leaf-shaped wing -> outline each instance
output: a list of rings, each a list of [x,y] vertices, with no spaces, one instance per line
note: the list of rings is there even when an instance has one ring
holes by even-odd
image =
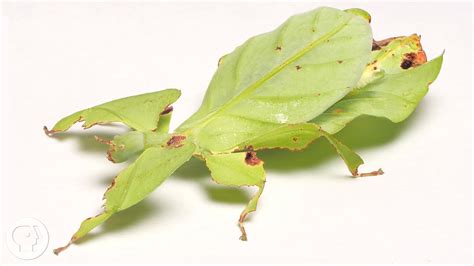
[[[244,141],[257,136],[260,132],[272,130],[286,123],[299,123],[313,119],[347,94],[358,81],[364,68],[369,61],[372,38],[368,22],[359,16],[331,8],[321,8],[292,17],[274,31],[254,37],[223,58],[218,69],[211,82],[200,110],[179,128],[178,132],[193,132],[195,143],[202,148],[214,151],[230,151]]]
[[[74,123],[84,121],[83,128],[89,128],[97,124],[102,124],[114,122],[121,122],[133,129],[140,131],[152,131],[157,129],[161,112],[168,112],[167,107],[178,99],[180,95],[180,91],[176,89],[169,89],[161,91],[128,97],[108,102],[94,107],[79,111],[62,119],[50,130],[45,129],[47,135],[68,130]]]
[[[395,122],[400,122],[410,115],[427,91],[428,85],[436,79],[442,63],[442,56],[426,63],[426,57],[419,41],[419,36],[414,35],[407,37],[399,37],[380,42],[378,48],[372,52],[372,61],[367,66],[356,88],[327,111],[319,116],[310,123],[283,125],[276,129],[263,133],[257,137],[247,140],[239,145],[239,150],[252,150],[278,148],[284,148],[292,150],[302,149],[321,136],[325,137],[331,144],[342,158],[353,176],[366,176],[383,174],[382,170],[365,173],[358,173],[358,168],[363,162],[361,157],[331,135],[342,129],[348,123],[359,115],[371,115],[385,117]]]
[[[162,146],[157,146],[146,149],[136,161],[118,175],[104,194],[105,203],[103,213],[85,220],[66,246],[54,250],[56,254],[62,251],[78,239],[85,235],[94,228],[102,223],[115,213],[121,211],[130,207],[141,201],[157,187],[178,168],[187,161],[189,160],[195,150],[194,144],[179,137],[179,143],[169,141]]]
[[[442,62],[442,56],[426,63],[426,58],[420,44],[419,36],[414,35],[406,37],[398,37],[378,42],[378,48],[372,52],[372,61],[367,66],[356,88],[326,111],[311,121],[313,123],[305,123],[289,125],[283,125],[273,130],[265,132],[254,138],[246,140],[239,145],[239,150],[245,150],[250,146],[256,150],[260,149],[283,148],[294,150],[302,149],[321,136],[319,129],[322,129],[331,134],[338,132],[348,123],[360,115],[370,115],[389,118],[392,122],[399,122],[405,119],[411,114],[428,90],[428,85],[435,80],[440,70]],[[411,60],[407,66],[407,60]]]

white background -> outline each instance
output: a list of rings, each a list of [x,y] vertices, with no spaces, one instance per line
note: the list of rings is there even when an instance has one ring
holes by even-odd
[[[385,169],[385,176],[351,179],[344,165],[325,141],[318,142],[303,152],[269,151],[260,154],[265,161],[268,181],[258,209],[247,222],[248,242],[240,242],[236,221],[250,194],[250,190],[231,189],[213,184],[203,164],[195,159],[182,168],[144,202],[116,216],[85,239],[56,258],[51,249],[66,243],[83,219],[98,213],[102,195],[112,178],[125,165],[113,165],[105,159],[105,146],[95,143],[93,135],[110,137],[125,130],[121,127],[102,127],[84,131],[77,125],[72,132],[57,139],[45,137],[42,125],[51,126],[60,118],[80,109],[121,97],[173,87],[180,88],[184,96],[176,103],[172,126],[176,126],[197,109],[219,58],[253,35],[272,30],[292,14],[309,10],[325,3],[243,3],[224,4],[212,3],[178,4],[103,3],[49,4],[8,3],[4,5],[2,21],[2,119],[2,212],[4,229],[22,217],[34,217],[46,224],[50,234],[50,247],[36,262],[287,262],[432,263],[469,262],[471,258],[471,161],[472,157],[471,76],[471,8],[470,4],[388,3],[354,4],[330,4],[339,8],[362,7],[371,13],[375,39],[418,33],[430,59],[446,50],[444,64],[440,75],[417,110],[406,122],[396,125],[380,119],[358,119],[338,136],[362,155],[366,162],[362,170]],[[18,262],[3,246],[4,262]]]

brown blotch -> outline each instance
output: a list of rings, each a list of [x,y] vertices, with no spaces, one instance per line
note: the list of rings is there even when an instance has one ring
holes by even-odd
[[[426,55],[424,51],[422,50],[421,50],[417,52],[415,60],[415,64],[416,66],[426,63],[427,61]]]
[[[167,142],[167,146],[173,148],[177,148],[183,146],[183,143],[182,143],[186,138],[186,136],[178,135],[173,135]]]
[[[169,105],[167,106],[166,106],[164,110],[159,114],[161,115],[165,115],[173,111],[173,106]]]
[[[343,109],[337,108],[333,111],[337,114],[339,114],[343,112]]]
[[[372,49],[370,50],[374,51],[379,50],[382,48],[374,41],[376,40],[373,40],[372,45]]]
[[[301,70],[303,68],[299,65],[298,65],[295,67],[297,71]]]
[[[248,151],[246,154],[245,160],[246,164],[253,166],[260,164],[262,161],[256,156],[256,152],[252,151]]]
[[[338,65],[339,64],[343,63],[343,60],[337,60]]]
[[[413,52],[404,54],[404,59],[403,59],[401,64],[400,67],[404,69],[407,69],[411,67],[415,67],[425,63],[427,61],[425,52],[422,50],[415,53]]]
[[[277,51],[281,51],[282,49],[282,47],[280,46],[278,46],[274,49]]]
[[[403,59],[403,60],[400,66],[403,69],[407,69],[411,67],[413,63],[411,63],[413,62],[407,59]]]
[[[292,139],[295,143],[296,141],[297,143],[298,139],[297,137],[293,137]]]

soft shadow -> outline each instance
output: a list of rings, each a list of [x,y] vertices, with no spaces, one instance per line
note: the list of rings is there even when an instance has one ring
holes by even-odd
[[[214,184],[211,178],[210,173],[206,166],[204,162],[198,159],[193,157],[191,160],[178,169],[173,175],[178,178],[199,184],[203,189],[206,193],[207,197],[212,200],[218,202],[233,204],[247,204],[250,198],[245,191],[239,188],[220,185]]]
[[[204,162],[194,157],[192,157],[189,161],[179,168],[173,175],[179,178],[187,180],[189,179],[193,179],[193,180],[197,179],[210,178],[209,170],[207,168]]]
[[[114,136],[123,134],[128,130],[125,126],[117,124],[105,124],[98,128],[93,128],[86,131],[73,130],[66,132],[62,132],[54,134],[54,135],[50,137],[59,141],[66,141],[72,139],[77,140],[81,151],[98,153],[99,152],[103,152],[107,150],[108,146],[95,140],[95,136],[99,137],[105,140],[110,140],[114,138]]]
[[[367,116],[363,116],[356,119],[340,132],[336,134],[337,138],[346,145],[358,152],[368,148],[376,147],[380,147],[393,141],[416,119],[416,113],[412,117],[401,123],[396,124],[386,119]],[[306,149],[298,152],[292,152],[285,150],[266,150],[259,153],[259,157],[264,160],[266,169],[284,172],[307,168],[315,168],[328,161],[338,157],[332,146],[324,139],[320,138]]]
[[[95,140],[95,136],[99,137],[105,140],[109,140],[113,138],[116,134],[92,133],[86,133],[73,132],[69,133],[59,133],[56,135],[54,135],[51,137],[60,141],[65,141],[70,139],[74,139],[78,141],[80,150],[82,151],[89,152],[97,153],[101,152],[101,153],[105,152],[108,148],[108,146]]]
[[[391,142],[402,134],[418,117],[419,113],[415,112],[410,118],[401,123],[395,124],[386,119],[366,116],[357,118],[344,129],[336,135],[340,141],[357,151],[375,147],[379,148]],[[265,161],[265,168],[270,171],[287,172],[307,168],[316,168],[329,160],[336,159],[337,154],[329,143],[321,138],[304,150],[297,152],[292,152],[285,150],[267,150],[259,152],[259,157]],[[178,169],[173,175],[177,178],[195,182],[203,188],[209,199],[218,202],[230,204],[246,204],[250,199],[249,194],[243,189],[213,184],[208,170],[204,162],[193,157],[190,161]],[[145,200],[131,208],[116,214],[106,221],[99,232],[90,234],[77,242],[84,242],[104,234],[118,231],[135,226],[137,222],[160,211],[161,207]],[[103,144],[97,143],[94,139],[95,134],[105,139],[112,139],[117,133],[92,132],[84,133],[73,132],[65,134],[59,134],[54,137],[62,141],[71,138],[77,138],[81,144],[81,148],[85,151],[98,151],[103,152],[106,148]],[[101,183],[109,185],[113,177],[101,179]]]
[[[264,150],[259,152],[258,155],[265,163],[265,169],[270,171],[287,172],[305,168],[316,167],[335,157],[335,150],[325,141],[319,139],[304,150],[293,152],[286,150]]]
[[[104,234],[108,234],[128,229],[134,226],[138,226],[139,222],[142,221],[156,213],[160,212],[162,208],[156,201],[152,203],[146,199],[138,204],[123,211],[117,213],[112,216],[100,226],[100,230],[96,232],[92,232],[75,242],[76,244],[80,244],[94,239]]]
[[[391,142],[401,135],[404,130],[409,127],[412,122],[417,119],[417,111],[410,118],[401,123],[396,124],[384,118],[380,118],[367,116],[362,116],[356,119],[335,136],[342,142],[356,151],[359,152],[365,149],[376,147],[378,148]],[[316,168],[330,160],[339,158],[333,147],[325,139],[321,138],[302,151],[294,152],[279,149],[259,151],[258,155],[265,163],[265,168],[270,171],[289,172],[307,168]],[[231,188],[219,185],[215,186],[211,185],[211,179],[209,171],[203,162],[193,157],[189,162],[181,167],[174,175],[178,178],[189,180],[196,181],[201,185],[209,198],[214,201],[234,204],[246,204],[250,198],[246,192],[238,188]]]
[[[405,130],[416,118],[416,113],[413,116],[401,123],[394,123],[384,118],[364,116],[357,119],[352,123],[351,123],[343,130],[336,135],[340,140],[348,146],[354,149],[362,149],[374,147],[380,147],[391,142],[400,136]]]
[[[248,203],[250,199],[249,195],[245,191],[240,188],[234,187],[229,187],[217,185],[204,185],[204,189],[210,199],[214,201],[222,203],[235,204],[243,205]]]
[[[113,179],[117,177],[118,173],[116,174],[98,178],[96,179],[97,183],[101,185],[102,186],[106,186],[106,187],[110,186],[113,180]],[[123,169],[127,168],[125,164]]]

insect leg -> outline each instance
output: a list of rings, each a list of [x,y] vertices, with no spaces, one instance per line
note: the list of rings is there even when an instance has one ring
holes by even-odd
[[[360,156],[345,145],[332,135],[320,129],[321,134],[325,137],[344,161],[352,175],[354,177],[375,176],[384,174],[383,170],[379,169],[375,171],[364,173],[358,173],[358,167],[364,163],[364,162]]]

